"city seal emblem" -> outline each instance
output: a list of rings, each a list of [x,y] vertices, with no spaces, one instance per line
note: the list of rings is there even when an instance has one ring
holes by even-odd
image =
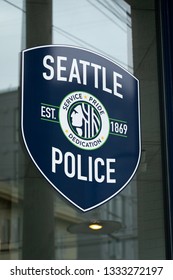
[[[62,130],[69,141],[73,144],[82,149],[91,150],[99,148],[104,144],[107,139],[109,135],[109,118],[105,108],[97,98],[92,95],[88,93],[78,91],[80,92],[74,92],[65,97],[62,102],[60,106],[59,113],[59,117],[60,123]]]
[[[127,186],[135,174],[139,164],[141,152],[139,90],[139,82],[133,75],[113,61],[92,51],[81,48],[64,45],[37,46],[22,51],[21,116],[21,127],[24,144],[34,164],[49,183],[65,198],[73,205],[82,211],[89,211],[110,200]]]

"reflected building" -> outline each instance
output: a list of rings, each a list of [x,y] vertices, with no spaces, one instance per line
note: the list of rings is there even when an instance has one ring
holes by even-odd
[[[73,207],[67,202],[63,200],[59,194],[55,192],[54,197],[54,215],[55,237],[55,259],[108,259],[106,258],[116,259],[137,258],[137,223],[136,210],[137,207],[135,182],[128,186],[126,192],[90,213],[86,213],[82,215]],[[21,259],[22,255],[23,208],[24,199],[23,190],[26,172],[25,150],[21,141],[20,130],[20,126],[19,90],[5,92],[0,94],[0,123],[2,134],[0,140],[0,159],[1,157],[0,172],[1,176],[0,183],[0,259]],[[100,235],[90,234],[81,234],[80,231],[75,234],[68,233],[68,227],[72,224],[80,223],[96,219],[121,221],[122,225],[122,229],[118,233]],[[50,185],[48,188],[52,188]],[[131,253],[129,256],[129,250]]]

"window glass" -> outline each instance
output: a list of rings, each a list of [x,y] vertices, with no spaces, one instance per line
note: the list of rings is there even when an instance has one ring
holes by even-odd
[[[1,49],[0,56],[1,66],[0,93],[0,229],[0,259],[165,259],[165,246],[162,168],[160,130],[160,119],[159,102],[157,53],[155,10],[154,1],[130,0],[126,1],[122,0],[93,1],[89,0],[52,0],[52,19],[47,16],[46,20],[52,22],[52,44],[73,45],[88,49],[101,54],[116,62],[139,79],[140,83],[142,140],[142,154],[140,166],[134,178],[124,190],[108,202],[94,210],[84,213],[77,210],[49,185],[33,165],[25,150],[20,132],[20,104],[19,79],[20,51],[25,45],[25,16],[35,21],[37,33],[40,27],[40,34],[32,32],[33,38],[39,38],[44,33],[42,29],[41,15],[45,15],[47,6],[51,7],[51,1],[13,1],[0,1],[0,33]],[[97,232],[88,233],[85,229],[86,223],[102,220],[107,223],[107,230],[104,235]],[[28,2],[33,3],[33,15],[28,14]],[[113,222],[118,224],[114,232],[109,232]],[[35,17],[36,12],[41,17]]]
[[[132,38],[131,6],[124,1],[67,1],[53,1],[53,44],[64,44],[73,45],[92,50],[105,56],[110,58],[120,64],[129,71],[133,73]],[[76,242],[77,257],[81,259],[86,258],[103,258],[121,258],[137,258],[137,215],[136,217],[137,206],[135,202],[136,194],[136,185],[135,180],[129,184],[128,189],[124,190],[119,196],[101,207],[86,214],[80,214],[76,211],[76,223],[79,223],[79,228],[76,229]],[[81,218],[81,222],[88,222],[94,220],[99,220],[103,219],[110,222],[110,226],[112,221],[120,222],[122,227],[120,231],[112,235],[108,233],[104,236],[98,236],[82,234],[79,221]],[[68,232],[65,236],[63,231],[62,236],[58,238],[68,248],[68,239],[73,237]],[[115,247],[119,247],[119,253],[114,251]],[[125,242],[127,237],[130,242]]]

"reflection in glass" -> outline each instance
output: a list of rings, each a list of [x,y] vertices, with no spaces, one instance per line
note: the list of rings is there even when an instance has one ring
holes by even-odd
[[[157,64],[156,58],[155,19],[154,1],[136,1],[110,0],[104,1],[80,0],[53,0],[53,20],[52,27],[54,44],[65,44],[78,46],[95,51],[117,62],[140,79],[142,112],[143,151],[141,163],[138,173],[131,183],[115,198],[100,207],[84,214],[75,209],[56,192],[52,190],[54,202],[54,218],[55,236],[50,232],[50,241],[53,237],[55,259],[125,259],[164,258],[164,241],[162,196],[161,157],[158,99]],[[21,141],[19,121],[20,116],[20,99],[18,90],[19,82],[19,53],[25,44],[24,35],[25,1],[20,0],[0,1],[0,38],[1,46],[0,59],[1,63],[0,86],[0,259],[21,259],[23,247],[23,232],[24,228],[23,213],[24,200],[23,187],[28,179],[28,185],[33,185],[37,188],[41,188],[45,182],[42,177],[32,171],[31,162],[27,157]],[[77,224],[79,229],[82,224],[102,221],[117,221],[122,225],[117,231],[100,234],[91,234],[79,232],[72,233],[68,230],[69,226]],[[36,229],[39,233],[39,221],[32,217]],[[44,241],[41,249],[45,252],[51,248],[44,247]],[[37,248],[37,243],[34,249],[30,244],[26,244],[34,252]],[[41,3],[40,10],[44,1],[32,1],[36,4]],[[28,234],[32,234],[33,229],[30,228]],[[34,197],[37,206],[37,200],[42,198]],[[81,109],[75,108],[78,113]],[[156,235],[155,228],[157,228],[157,237]],[[154,247],[150,248],[151,242]]]

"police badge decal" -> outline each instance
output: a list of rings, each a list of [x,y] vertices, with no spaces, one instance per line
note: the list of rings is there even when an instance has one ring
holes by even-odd
[[[58,45],[34,47],[22,52],[22,81],[21,126],[24,143],[29,154],[34,163],[46,179],[58,192],[79,209],[83,211],[88,211],[104,203],[119,193],[132,179],[138,167],[141,153],[140,122],[139,89],[139,82],[134,76],[114,62],[103,56],[82,48]]]

